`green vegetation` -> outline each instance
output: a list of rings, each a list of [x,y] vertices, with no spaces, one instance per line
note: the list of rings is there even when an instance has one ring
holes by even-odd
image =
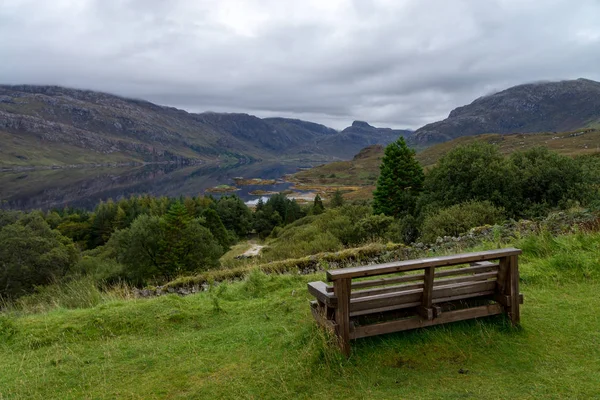
[[[466,136],[425,148],[417,151],[416,158],[426,171],[435,165],[444,156],[456,148],[474,143],[491,144],[497,147],[500,154],[506,156],[516,152],[522,152],[538,147],[544,147],[558,154],[578,158],[588,158],[583,156],[591,156],[600,154],[600,130],[584,129],[580,131],[568,132],[557,132],[522,134],[487,134],[472,136]],[[343,189],[345,199],[360,200],[367,200],[372,198],[372,193],[380,172],[379,168],[384,151],[383,146],[371,146],[362,150],[353,160],[330,163],[294,174],[290,180],[296,183],[297,188],[316,190],[325,193],[339,189]]]
[[[597,293],[600,288],[598,232],[557,237],[541,234],[525,238],[513,244],[525,250],[520,266],[525,303],[522,308],[522,328],[514,331],[503,317],[476,320],[359,340],[355,343],[350,360],[344,360],[324,333],[316,328],[309,311],[306,282],[323,279],[323,274],[304,276],[250,274],[244,282],[218,285],[207,292],[186,297],[168,296],[146,300],[118,300],[102,299],[92,308],[73,310],[60,309],[47,313],[24,315],[10,313],[0,316],[0,395],[4,398],[26,399],[113,398],[313,398],[329,392],[337,398],[421,398],[425,399],[492,398],[593,398],[600,396],[600,387],[597,372],[600,367],[599,320],[592,312],[600,307]],[[497,247],[496,242],[481,247]]]
[[[491,225],[500,222],[504,219],[504,214],[503,209],[496,208],[491,202],[487,201],[478,202],[473,201],[457,204],[425,216],[422,227],[422,240],[426,242],[435,242],[438,237],[448,236],[452,236],[456,237],[474,227],[479,227],[485,225]]]
[[[422,167],[415,159],[415,154],[414,150],[409,149],[404,140],[401,136],[397,142],[391,144],[386,147],[384,156],[380,168],[381,172],[378,180],[376,189],[374,193],[373,209],[375,214],[383,214],[398,218],[413,213],[416,200],[423,187],[424,176]]]
[[[513,153],[510,157],[504,158],[493,144],[474,143],[456,148],[440,159],[437,165],[428,172],[423,197],[419,200],[423,209],[435,209],[441,207],[447,207],[472,200],[481,201],[489,201],[498,207],[504,208],[508,216],[515,217],[546,215],[551,208],[564,207],[569,201],[582,203],[590,200],[593,190],[593,182],[585,174],[580,160],[576,160],[550,152],[545,148],[535,148],[522,152]]]

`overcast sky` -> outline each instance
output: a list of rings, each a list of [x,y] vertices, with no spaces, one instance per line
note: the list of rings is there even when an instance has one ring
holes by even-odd
[[[262,116],[282,115],[320,122],[341,129],[357,118],[379,126],[415,128],[446,117],[450,110],[483,95],[521,83],[543,80],[557,80],[584,77],[600,81],[600,0],[168,0],[0,0],[0,83],[52,84],[105,91],[194,111],[240,111]]]

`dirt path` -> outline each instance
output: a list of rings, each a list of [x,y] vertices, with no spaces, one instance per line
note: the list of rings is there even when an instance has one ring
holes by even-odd
[[[251,244],[253,245],[240,256],[242,258],[249,258],[258,256],[260,252],[265,246],[263,245],[255,244]]]

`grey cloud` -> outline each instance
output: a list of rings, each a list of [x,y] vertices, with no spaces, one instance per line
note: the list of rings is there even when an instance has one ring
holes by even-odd
[[[205,110],[253,113],[262,116],[280,115],[315,120],[341,129],[357,118],[382,126],[415,128],[446,116],[450,110],[491,92],[524,82],[585,77],[600,81],[600,24],[600,2],[593,0],[456,0],[451,2],[443,0],[244,0],[171,0],[5,0],[0,6],[0,82],[55,84],[100,90],[170,105],[196,112]]]

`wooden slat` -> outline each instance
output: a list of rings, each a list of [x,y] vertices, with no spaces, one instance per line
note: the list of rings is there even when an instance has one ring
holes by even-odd
[[[424,283],[415,283],[417,284],[398,285],[382,287],[380,288],[352,291],[351,298],[356,298],[370,296],[378,294],[390,293],[422,288],[424,287]],[[482,281],[496,278],[497,272],[494,271],[484,273],[465,276],[454,278],[442,279],[434,280],[433,285],[438,286],[456,283]]]
[[[337,299],[334,294],[327,293],[326,289],[327,285],[325,283],[320,281],[310,282],[307,285],[309,293],[317,298],[317,299],[331,307],[337,307]]]
[[[459,300],[478,297],[489,296],[494,294],[494,290],[490,289],[485,291],[469,293],[459,294],[446,297],[442,297],[435,299],[436,304],[437,303],[441,303],[454,301]]]
[[[497,275],[497,271],[488,272],[460,277],[444,279],[435,280],[434,283],[435,286],[444,285],[448,284],[475,281],[479,281],[491,279],[495,279]]]
[[[439,257],[437,258],[429,258],[414,260],[408,260],[376,265],[340,269],[327,271],[327,281],[333,281],[340,279],[345,279],[371,276],[416,270],[428,267],[435,267],[446,266],[479,261],[483,261],[521,254],[521,250],[513,248],[507,249],[486,251]]]
[[[385,307],[355,311],[350,312],[350,317],[354,317],[359,316],[384,312],[416,307],[420,305],[422,301],[417,301],[410,303],[406,303]]]
[[[472,266],[468,267],[464,267],[447,270],[437,271],[435,274],[435,278],[445,277],[459,275],[474,274],[493,271],[497,270],[498,267],[498,263],[489,263],[480,263],[481,265]]]
[[[379,294],[390,293],[395,293],[395,292],[399,293],[407,290],[422,289],[424,285],[423,283],[419,283],[415,284],[399,285],[385,287],[381,288],[370,289],[357,291],[353,291],[351,294],[351,298],[357,298],[371,296]]]
[[[361,281],[352,283],[352,289],[358,289],[388,285],[398,283],[402,283],[423,280],[425,274],[415,274],[413,275],[406,275],[395,277],[377,279]],[[468,267],[458,268],[450,270],[437,271],[434,278],[458,275],[473,274],[492,271],[496,270],[498,267],[498,263],[489,263],[477,263],[483,265]],[[327,292],[333,292],[333,286],[327,286]]]
[[[354,282],[352,284],[352,289],[359,289],[363,288],[380,286],[399,283],[404,283],[409,282],[418,281],[423,279],[423,274],[415,274],[413,275],[406,275],[394,277],[377,279],[369,280]]]
[[[360,298],[351,299],[350,308],[350,312],[354,312],[366,310],[377,309],[384,307],[398,306],[409,303],[413,303],[422,300],[422,289],[415,289],[397,293],[390,293]],[[438,286],[433,288],[432,299],[432,303],[437,303],[441,299],[453,296],[472,295],[482,292],[494,291],[496,285],[496,281],[481,281],[477,282],[469,282]]]
[[[351,338],[354,339],[405,330],[425,327],[452,322],[481,317],[499,314],[503,312],[502,306],[498,304],[489,305],[453,311],[445,312],[438,317],[432,320],[425,320],[418,317],[363,326],[356,327],[352,334]]]
[[[510,307],[511,303],[510,297],[507,295],[500,295],[496,293],[494,296],[494,300],[500,304],[506,307]],[[520,293],[518,298],[519,304],[523,304],[524,302],[523,294],[521,293]]]
[[[340,348],[343,354],[347,356],[350,356],[350,318],[349,314],[350,312],[349,307],[350,303],[351,279],[339,279],[334,284],[334,293],[338,300],[338,304],[335,310],[335,321],[338,326],[338,335]]]

